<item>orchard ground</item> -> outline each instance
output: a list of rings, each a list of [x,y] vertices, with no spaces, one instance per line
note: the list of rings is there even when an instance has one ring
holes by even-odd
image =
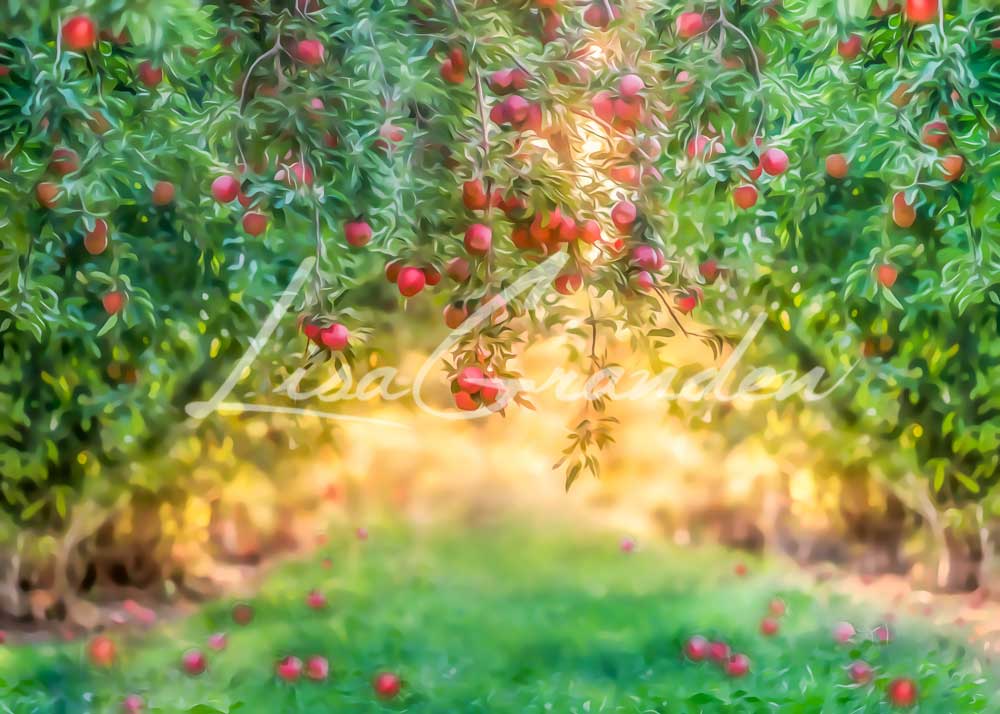
[[[212,603],[189,618],[165,622],[148,631],[126,628],[108,633],[116,648],[112,666],[97,667],[88,651],[94,640],[7,648],[1,655],[5,712],[121,712],[127,695],[140,695],[148,712],[317,712],[321,711],[502,712],[703,712],[872,713],[891,711],[886,693],[893,678],[913,678],[920,698],[913,711],[935,714],[999,711],[1000,673],[983,655],[964,645],[959,633],[843,598],[825,585],[804,586],[801,572],[720,550],[688,549],[622,539],[621,533],[547,524],[530,526],[505,520],[488,525],[426,529],[388,524],[373,526],[365,539],[340,527],[319,552],[274,569],[257,595],[244,601],[254,609],[250,623],[234,623],[234,600]],[[716,663],[689,661],[684,644],[695,634],[724,642],[750,658],[750,674],[731,678]],[[282,681],[276,665],[287,656],[327,658],[329,678],[313,682],[304,670],[296,682]],[[399,675],[402,687],[397,697],[377,698],[371,682],[380,671]],[[193,649],[205,653],[206,670],[196,677],[184,672],[182,660]],[[874,668],[871,684],[853,685],[848,667],[859,659]],[[848,644],[835,642],[834,631],[843,620],[852,622],[857,632]],[[766,616],[777,622],[777,633],[765,637],[760,624]],[[887,625],[891,641],[878,643],[878,626]]]

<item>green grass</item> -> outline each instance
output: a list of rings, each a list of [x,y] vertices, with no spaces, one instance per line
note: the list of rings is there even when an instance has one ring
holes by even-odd
[[[906,621],[897,623],[894,642],[881,646],[862,638],[856,646],[835,646],[829,631],[836,620],[853,619],[861,634],[877,625],[882,612],[865,613],[822,592],[809,594],[781,584],[792,582],[777,566],[751,562],[751,576],[739,579],[731,573],[736,556],[721,552],[646,546],[630,556],[620,553],[616,536],[499,528],[430,534],[377,528],[366,543],[343,535],[309,561],[290,563],[273,572],[253,604],[257,614],[251,625],[238,628],[230,619],[231,602],[213,603],[188,620],[163,624],[150,633],[114,634],[121,655],[115,667],[100,671],[87,664],[83,642],[6,649],[1,662],[0,712],[119,712],[124,694],[140,693],[154,712],[244,712],[250,714],[337,714],[402,711],[431,714],[592,714],[596,713],[781,712],[800,714],[889,712],[884,685],[895,676],[912,676],[919,682],[922,714],[1000,713],[1000,680],[995,672],[976,670],[980,665],[956,640]],[[752,658],[753,670],[746,678],[729,681],[715,665],[687,663],[680,654],[685,638],[694,633],[724,638]],[[329,682],[278,683],[274,662],[286,654],[327,656],[332,669]],[[376,700],[369,685],[373,674],[382,668],[397,672],[405,679],[402,696],[386,704]],[[778,636],[768,639],[758,634],[758,624],[773,596],[781,596],[789,607]],[[210,668],[201,677],[188,677],[179,670],[180,655],[191,646],[207,649]],[[876,666],[877,679],[870,687],[850,687],[844,668],[857,657]],[[314,586],[330,599],[325,611],[310,611],[303,599]],[[227,651],[208,652],[205,638],[217,630],[230,633]],[[323,556],[333,558],[332,568],[320,567]]]

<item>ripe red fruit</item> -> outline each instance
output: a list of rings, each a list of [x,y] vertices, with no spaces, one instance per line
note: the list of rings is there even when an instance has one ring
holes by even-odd
[[[322,64],[324,60],[325,49],[322,43],[318,40],[300,40],[295,47],[295,55],[299,61],[306,65],[313,66]]]
[[[174,201],[175,195],[175,189],[172,183],[165,181],[159,181],[153,186],[152,197],[152,203],[156,206],[165,206],[170,204]]]
[[[401,689],[401,683],[400,679],[397,675],[390,673],[384,672],[376,675],[373,681],[373,688],[376,694],[380,697],[386,699],[392,698],[398,695]]]
[[[276,663],[275,671],[278,677],[286,682],[294,682],[298,680],[302,674],[303,666],[302,662],[299,658],[292,656],[287,656]]]
[[[873,633],[875,641],[881,644],[888,644],[893,639],[888,625],[883,624],[876,627]]]
[[[927,123],[922,130],[922,141],[929,146],[940,149],[947,143],[950,137],[950,133],[948,125],[943,121],[938,120]]]
[[[400,272],[405,265],[404,261],[397,259],[386,264],[384,272],[387,280],[391,283],[396,283]]]
[[[483,371],[479,368],[474,366],[470,366],[462,369],[456,376],[456,381],[460,389],[465,392],[470,394],[474,394],[480,391],[483,382],[485,378]]]
[[[611,213],[612,221],[617,228],[622,231],[628,231],[636,219],[637,215],[637,210],[635,205],[627,200],[622,200],[615,204]]]
[[[344,226],[344,233],[346,241],[349,245],[355,248],[359,248],[363,247],[369,243],[372,237],[372,229],[366,221],[358,219],[356,220],[347,222]]]
[[[327,603],[326,597],[321,593],[316,590],[312,590],[307,594],[306,603],[311,609],[322,609],[326,607]]]
[[[556,277],[554,284],[556,291],[564,295],[569,295],[578,291],[582,286],[582,276],[576,273],[560,275]]]
[[[885,287],[890,288],[895,284],[898,276],[898,270],[890,264],[883,264],[878,266],[876,273],[878,282]]]
[[[198,676],[205,672],[207,665],[207,661],[205,655],[199,650],[193,649],[185,652],[182,656],[181,663],[182,669],[188,676]]]
[[[765,636],[772,636],[778,633],[779,627],[779,623],[774,618],[766,617],[762,619],[760,626],[760,631]]]
[[[335,351],[340,351],[346,348],[349,342],[349,332],[345,326],[339,323],[335,323],[321,330],[319,338],[322,344],[329,349]],[[313,591],[309,596],[307,601],[310,607],[317,609],[325,606],[326,602],[325,598],[320,594]]]
[[[862,47],[862,38],[856,34],[851,34],[846,39],[839,41],[837,46],[838,52],[842,58],[848,61],[854,60],[860,54]]]
[[[329,665],[327,659],[321,656],[313,656],[307,659],[305,667],[305,673],[308,678],[314,681],[325,681],[329,675]]]
[[[782,149],[770,148],[765,151],[761,157],[760,164],[763,170],[771,176],[776,176],[781,174],[788,168],[789,162],[788,156]]]
[[[918,692],[916,684],[911,679],[905,678],[897,678],[890,682],[888,686],[887,692],[890,703],[894,706],[899,707],[911,707],[915,705],[918,698]]]
[[[122,702],[122,708],[123,714],[141,714],[144,707],[144,702],[141,696],[135,694],[127,695]]]
[[[750,669],[750,660],[745,654],[735,654],[727,661],[724,668],[726,675],[732,678],[737,678],[742,677],[749,673]]]
[[[854,626],[850,623],[846,622],[838,622],[833,629],[833,636],[835,641],[840,644],[847,644],[853,639],[856,633]]]
[[[425,266],[423,270],[425,277],[426,284],[429,286],[435,286],[440,283],[442,277],[440,272],[435,266]]]
[[[245,232],[252,236],[258,236],[265,232],[268,226],[268,218],[264,214],[254,211],[246,213],[242,219],[242,224]]]
[[[733,200],[738,207],[744,209],[748,209],[752,207],[756,204],[758,197],[758,191],[753,185],[743,185],[736,187],[733,191]]]
[[[654,287],[655,283],[653,277],[648,271],[642,270],[633,275],[629,283],[636,289],[643,292],[648,292]]]
[[[92,255],[98,255],[104,252],[108,245],[108,224],[102,219],[96,219],[93,230],[86,232],[84,239],[84,246],[88,253]]]
[[[111,291],[102,296],[102,305],[107,314],[112,315],[117,313],[122,310],[126,302],[126,298],[123,292],[119,291]]]
[[[42,206],[50,209],[55,208],[58,203],[59,192],[59,188],[56,184],[49,182],[42,182],[36,185],[35,193],[38,203]]]
[[[649,245],[637,245],[632,250],[630,257],[630,263],[641,269],[649,271],[656,271],[662,269],[664,262],[664,257],[661,251],[656,247]]]
[[[380,128],[379,133],[383,141],[380,145],[387,148],[386,142],[396,144],[402,141],[405,137],[405,133],[403,129],[389,122],[385,122]]]
[[[486,208],[489,202],[482,181],[478,179],[474,179],[464,183],[462,191],[463,202],[466,208],[470,210],[482,210]]]
[[[236,199],[240,189],[240,183],[232,176],[225,175],[219,177],[214,180],[211,186],[211,191],[214,198],[219,202],[224,204],[229,203]]]
[[[940,167],[945,180],[951,182],[958,180],[964,172],[965,161],[961,155],[948,155],[941,160]]]
[[[444,307],[444,316],[445,324],[451,329],[457,329],[468,317],[468,310],[464,305],[458,304],[450,303]]]
[[[606,123],[612,123],[615,118],[614,99],[610,92],[602,91],[595,94],[591,101],[593,110],[597,117]]]
[[[780,617],[784,615],[786,611],[786,606],[783,600],[776,598],[769,603],[769,609],[772,614],[778,617]]]
[[[746,564],[741,562],[736,564],[734,568],[734,574],[740,577],[745,577],[749,574],[749,570]]]
[[[214,633],[208,637],[207,643],[209,648],[216,651],[221,651],[225,649],[228,643],[228,638],[226,634],[221,632],[219,633]]]
[[[601,236],[601,230],[600,225],[596,220],[590,219],[578,224],[577,231],[579,240],[589,244],[593,244],[600,240]]]
[[[405,297],[413,297],[423,290],[426,284],[426,277],[423,271],[415,267],[409,266],[401,269],[397,279],[397,285],[400,293]]]
[[[249,604],[243,603],[237,603],[232,610],[232,618],[235,623],[242,626],[248,625],[253,620],[254,614],[254,610]]]
[[[114,663],[116,652],[116,647],[113,641],[105,635],[96,635],[90,642],[88,646],[88,657],[90,661],[94,666],[106,668],[111,667]]]
[[[154,67],[150,61],[144,61],[139,65],[137,73],[140,81],[146,86],[151,89],[156,87],[163,81],[163,72],[162,68]]]
[[[938,0],[907,0],[905,11],[906,18],[910,21],[916,23],[924,23],[933,22],[938,16]]]
[[[64,176],[77,171],[79,167],[79,155],[74,151],[64,147],[58,147],[52,153],[50,163],[50,167],[53,172],[59,175]]]
[[[461,283],[469,279],[471,272],[470,266],[468,261],[461,257],[454,257],[446,264],[446,273],[453,281]]]
[[[492,240],[492,232],[490,228],[482,224],[473,224],[467,230],[465,234],[464,243],[466,249],[471,255],[478,256],[482,256],[490,251]]]
[[[829,176],[836,179],[842,179],[846,177],[848,173],[849,167],[848,161],[844,155],[838,153],[829,155],[826,159],[826,171]]]
[[[96,25],[93,20],[85,16],[75,16],[66,21],[63,25],[61,31],[63,45],[68,49],[80,52],[92,49],[96,43],[98,34]]]
[[[474,411],[480,407],[469,393],[460,390],[453,395],[456,407],[464,411]]]
[[[679,296],[675,299],[675,303],[678,310],[684,314],[689,314],[698,305],[698,299],[696,295],[690,294]]]
[[[629,537],[625,537],[620,541],[619,548],[622,553],[630,554],[635,551],[636,547],[636,542],[633,538]]]
[[[715,259],[710,259],[703,262],[699,265],[699,272],[706,281],[711,283],[715,281],[720,273],[718,263]]]
[[[616,19],[620,17],[620,13],[617,7],[611,7],[612,12],[609,17],[606,4],[603,0],[599,0],[588,6],[583,15],[584,22],[590,26],[596,28],[605,29],[612,19]]]
[[[708,644],[708,658],[714,662],[719,663],[724,663],[730,658],[730,649],[727,643],[715,641]]]
[[[899,227],[908,228],[914,223],[916,217],[916,213],[914,209],[906,200],[905,193],[901,191],[894,194],[893,200],[892,219]]]
[[[868,684],[872,679],[873,675],[873,671],[871,666],[865,662],[861,661],[854,661],[848,668],[848,673],[851,680],[857,684]]]
[[[676,20],[676,29],[679,36],[684,39],[688,39],[696,36],[705,30],[705,22],[702,14],[695,12],[684,12],[679,15]]]
[[[684,651],[686,656],[693,661],[703,661],[709,654],[709,642],[702,636],[694,635],[685,644]]]
[[[645,87],[644,81],[637,74],[627,74],[620,79],[618,87],[620,96],[628,98],[638,95]]]
[[[442,63],[440,70],[440,74],[445,81],[455,84],[460,84],[464,81],[467,69],[467,62],[463,51],[459,48],[454,48],[449,52],[448,56]]]

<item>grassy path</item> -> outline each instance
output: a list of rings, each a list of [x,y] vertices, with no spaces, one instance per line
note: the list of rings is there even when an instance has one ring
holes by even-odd
[[[733,575],[734,557],[720,552],[678,551],[657,545],[622,554],[614,537],[555,531],[544,535],[516,528],[423,534],[376,528],[368,541],[337,537],[313,559],[281,566],[252,603],[255,619],[247,626],[232,623],[232,602],[213,603],[191,619],[162,625],[150,633],[111,633],[117,649],[115,665],[102,669],[89,664],[82,642],[8,649],[0,653],[0,712],[121,712],[123,697],[138,692],[152,712],[311,714],[403,711],[430,714],[535,714],[775,712],[802,714],[890,712],[885,684],[896,676],[914,677],[921,693],[917,711],[927,714],[1000,713],[1000,680],[951,639],[904,621],[893,623],[893,642],[877,645],[869,634],[885,614],[857,612],[845,603],[782,586],[780,571],[752,562],[747,578]],[[730,680],[715,664],[687,662],[681,654],[686,638],[695,633],[726,640],[752,660],[750,675]],[[275,676],[275,662],[286,655],[327,657],[331,669],[328,681],[285,683]],[[399,697],[382,702],[372,694],[371,679],[380,669],[398,673],[404,682]],[[762,637],[758,626],[774,596],[788,605],[777,636]],[[876,669],[873,684],[853,687],[845,669],[854,659],[864,659]],[[181,655],[191,647],[205,651],[208,670],[195,678],[181,671]],[[853,644],[837,645],[830,634],[835,621],[851,619],[860,631]],[[310,609],[305,598],[314,587],[328,598],[326,608]],[[226,649],[214,652],[205,643],[216,631],[228,634]]]

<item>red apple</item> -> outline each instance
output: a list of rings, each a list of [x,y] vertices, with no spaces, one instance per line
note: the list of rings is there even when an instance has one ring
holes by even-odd
[[[405,265],[404,261],[400,259],[396,259],[387,263],[384,270],[385,278],[391,283],[396,283],[400,272]]]
[[[218,633],[214,633],[208,637],[207,643],[209,648],[216,651],[222,651],[227,647],[228,641],[228,636],[224,633],[220,632]]]
[[[711,661],[721,664],[729,660],[731,650],[726,643],[717,641],[709,643],[707,655]]]
[[[657,247],[645,244],[635,246],[632,250],[630,257],[630,263],[641,269],[649,271],[658,271],[664,266],[664,257],[661,251]]]
[[[255,237],[260,235],[265,232],[268,226],[268,220],[267,216],[259,212],[251,211],[245,214],[242,219],[242,224],[246,233]]]
[[[599,241],[601,237],[601,230],[600,225],[596,220],[588,219],[577,226],[578,239],[585,243],[593,244]]]
[[[490,228],[482,224],[473,224],[467,230],[465,234],[464,243],[466,249],[471,255],[478,256],[482,256],[490,251],[492,240],[492,232]]]
[[[745,654],[735,654],[727,661],[724,668],[726,675],[732,678],[739,678],[748,674],[750,670],[750,660]]]
[[[308,607],[315,610],[324,609],[327,604],[327,599],[322,593],[316,590],[312,590],[307,594],[306,601]]]
[[[164,74],[162,68],[155,67],[150,61],[144,61],[139,66],[137,72],[140,82],[151,89],[156,87],[162,82]]]
[[[941,159],[940,167],[945,180],[951,182],[957,181],[961,177],[964,172],[965,162],[964,158],[960,155],[949,155]]]
[[[474,179],[464,183],[462,192],[463,202],[466,208],[470,210],[482,210],[486,208],[489,201],[481,179]]]
[[[898,270],[893,266],[889,264],[882,264],[877,267],[876,273],[878,282],[886,288],[891,288],[896,282],[898,275]]]
[[[219,202],[224,204],[229,203],[236,199],[240,189],[240,184],[233,176],[223,175],[214,180],[211,187],[211,191],[214,198]]]
[[[57,207],[60,191],[59,186],[50,182],[41,182],[36,185],[35,191],[37,202],[43,207],[51,209]]]
[[[696,295],[690,294],[678,296],[675,300],[675,305],[680,312],[684,314],[690,314],[698,304],[698,299]]]
[[[409,266],[401,269],[397,281],[397,285],[400,292],[404,297],[413,297],[422,291],[426,284],[426,277],[423,271],[415,267]]]
[[[842,179],[846,177],[849,169],[849,165],[846,157],[842,154],[836,153],[828,156],[825,163],[827,174],[833,178],[838,179]]]
[[[88,253],[92,255],[98,255],[104,252],[108,245],[108,225],[104,219],[96,219],[94,228],[85,233],[84,242],[84,246]]]
[[[564,295],[569,295],[578,291],[582,286],[582,276],[577,273],[571,273],[557,276],[554,282],[556,291]]]
[[[776,176],[781,174],[788,168],[789,162],[788,156],[783,150],[774,148],[768,148],[762,155],[760,161],[761,166],[765,172],[772,176]]]
[[[634,539],[630,537],[623,537],[619,544],[619,548],[621,552],[628,554],[634,552],[636,548],[636,543]]]
[[[851,680],[857,684],[866,684],[872,681],[873,675],[872,667],[867,663],[863,661],[854,661],[848,668],[848,673]]]
[[[773,598],[769,604],[769,609],[772,614],[778,617],[780,617],[784,615],[786,611],[786,606],[783,600],[779,598]]]
[[[470,394],[474,394],[480,391],[483,382],[485,378],[483,371],[479,368],[474,366],[464,367],[457,375],[456,381],[460,389],[465,392]]]
[[[96,45],[98,33],[96,25],[93,20],[85,16],[74,16],[64,23],[61,30],[62,42],[67,49],[79,52],[90,50]]]
[[[58,147],[52,153],[50,163],[50,169],[55,173],[59,175],[64,176],[77,171],[79,167],[79,155],[74,151],[64,147]]]
[[[305,668],[305,674],[310,680],[317,681],[325,681],[329,675],[329,665],[327,659],[321,656],[312,656],[306,661]]]
[[[377,696],[384,699],[388,699],[393,698],[398,695],[401,689],[401,681],[399,677],[393,673],[383,672],[376,675],[373,681],[373,688]]]
[[[777,634],[779,629],[779,625],[778,621],[770,617],[764,617],[760,624],[760,630],[763,635],[769,637]]]
[[[720,272],[718,262],[712,258],[703,262],[699,266],[699,272],[706,281],[710,283],[716,280]]]
[[[112,315],[118,313],[124,308],[126,301],[126,297],[124,293],[116,290],[106,293],[102,298],[102,305],[107,314]]]
[[[314,66],[322,64],[324,60],[325,49],[322,43],[318,40],[300,40],[295,47],[294,53],[297,59],[305,65]]]
[[[643,270],[636,272],[630,280],[630,284],[636,289],[642,292],[649,292],[655,286],[655,282],[650,272]]]
[[[695,635],[690,638],[685,644],[684,648],[684,652],[687,657],[693,661],[704,661],[709,655],[709,643],[703,636]]]
[[[922,141],[927,145],[939,149],[946,145],[950,137],[950,131],[946,122],[938,120],[927,123],[922,130]]]
[[[468,310],[464,305],[455,303],[449,303],[444,309],[444,320],[446,325],[451,329],[457,329],[468,317]]]
[[[320,340],[324,346],[333,351],[341,351],[347,347],[349,342],[349,332],[345,326],[339,323],[335,323],[320,331]],[[323,597],[323,595],[314,592],[309,594],[309,603],[310,607],[321,607],[325,605],[325,598],[320,605],[314,604],[314,596]]]
[[[938,5],[938,0],[906,0],[905,15],[908,20],[914,23],[925,23],[932,22],[937,19],[939,10]]]
[[[97,667],[107,668],[113,666],[116,656],[116,647],[113,641],[108,637],[104,635],[96,635],[90,642],[88,646],[88,657],[91,663]]]
[[[701,13],[695,12],[683,12],[676,18],[676,29],[679,37],[686,39],[692,38],[703,32],[706,28],[704,17]]]
[[[232,610],[232,618],[235,623],[242,626],[248,625],[253,619],[254,615],[254,611],[251,605],[244,603],[237,603]]]
[[[136,694],[130,694],[123,699],[122,704],[122,710],[123,714],[142,714],[144,707],[144,701],[142,697]]]
[[[838,622],[833,629],[833,637],[836,642],[840,644],[847,644],[855,637],[856,631],[854,627],[850,622]]]
[[[303,663],[299,658],[292,656],[287,656],[277,662],[275,668],[277,676],[282,680],[286,682],[295,682],[300,678],[303,668]]]
[[[752,207],[756,204],[758,197],[758,191],[753,185],[742,185],[733,189],[733,199],[735,204],[742,209],[748,209]]]
[[[175,195],[175,189],[173,184],[167,181],[159,181],[154,184],[152,195],[152,203],[156,206],[162,207],[170,204],[174,201]]]
[[[917,687],[914,681],[908,678],[898,678],[891,681],[888,686],[887,691],[888,697],[891,704],[896,707],[902,708],[911,707],[916,704],[918,697],[918,692]]]
[[[207,662],[203,653],[199,650],[195,649],[191,649],[184,653],[181,661],[182,669],[188,676],[198,676],[205,672],[207,666]]]
[[[446,265],[446,273],[453,281],[461,283],[467,281],[471,274],[471,269],[468,261],[461,257],[454,257]]]
[[[473,396],[468,393],[463,391],[458,391],[453,396],[457,408],[463,411],[476,411],[479,407]]]
[[[881,644],[886,644],[890,643],[892,639],[892,635],[888,625],[882,624],[874,628],[873,635],[875,641]]]
[[[851,34],[846,39],[839,41],[837,46],[838,52],[842,58],[848,61],[854,60],[861,53],[862,45],[862,38],[856,34]]]
[[[627,200],[622,200],[615,204],[611,213],[612,220],[614,224],[619,230],[624,232],[630,230],[637,217],[637,210],[635,205]]]
[[[620,79],[618,87],[619,95],[626,98],[633,97],[639,94],[645,87],[644,81],[637,74],[626,74]]]
[[[367,222],[359,218],[344,224],[344,233],[346,241],[351,247],[358,248],[363,247],[369,243],[372,237],[372,230]]]

